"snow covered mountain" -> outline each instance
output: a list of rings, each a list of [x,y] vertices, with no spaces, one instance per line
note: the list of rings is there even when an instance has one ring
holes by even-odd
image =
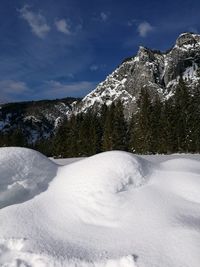
[[[200,34],[184,33],[178,37],[174,46],[169,50],[165,52],[161,52],[156,50],[152,50],[144,47],[140,47],[137,55],[126,60],[112,73],[90,93],[75,107],[75,112],[85,112],[90,108],[99,108],[104,102],[108,105],[119,99],[123,102],[127,116],[131,115],[136,107],[136,102],[140,94],[142,88],[148,88],[152,98],[157,92],[162,99],[166,99],[173,96],[174,90],[181,75],[190,88],[194,88],[197,84],[200,77],[199,75],[200,59]]]
[[[66,99],[55,100],[51,100],[37,101],[17,103],[4,104],[0,105],[0,133],[10,133],[18,129],[25,135],[29,144],[34,143],[38,140],[42,138],[47,138],[67,116],[67,115],[71,113],[72,108],[71,104],[78,100],[74,98],[64,98]]]
[[[173,96],[175,89],[181,75],[191,90],[199,84],[200,76],[199,67],[200,69],[200,35],[191,33],[182,33],[177,39],[174,46],[169,50],[165,52],[161,52],[157,50],[152,50],[144,47],[140,47],[136,56],[130,57],[122,62],[122,64],[92,91],[82,99],[69,98],[51,101],[41,101],[21,103],[17,103],[0,105],[0,133],[8,133],[18,128],[26,135],[29,143],[33,143],[42,138],[46,138],[51,135],[63,119],[73,114],[77,114],[92,109],[98,110],[104,103],[108,105],[115,101],[120,99],[124,105],[126,118],[129,118],[137,107],[137,100],[140,94],[142,88],[147,88],[152,98],[158,93],[161,99],[167,99]]]

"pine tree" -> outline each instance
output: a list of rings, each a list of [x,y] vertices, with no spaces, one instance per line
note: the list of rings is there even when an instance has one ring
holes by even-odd
[[[177,151],[182,152],[187,152],[189,147],[190,132],[189,117],[190,119],[189,109],[190,101],[190,97],[188,89],[185,83],[182,78],[183,77],[180,77],[178,85],[175,92],[174,99],[175,100],[174,115],[176,119],[176,135],[177,147]]]
[[[152,107],[150,96],[147,89],[143,88],[140,95],[138,102],[138,111],[136,115],[136,125],[137,125],[135,133],[136,142],[135,143],[136,147],[136,151],[139,153],[150,153],[151,151],[152,134],[151,121],[152,115],[151,117]]]
[[[113,147],[111,147],[115,150],[127,150],[128,145],[127,144],[127,124],[124,115],[124,110],[123,105],[121,101],[118,101],[115,106],[114,112],[113,129]]]
[[[200,152],[200,83],[197,88],[195,90],[193,96],[191,96],[190,115],[190,151],[193,152]]]
[[[9,133],[8,137],[8,141],[7,145],[10,146],[17,146],[22,147],[26,146],[26,140],[24,135],[21,129],[18,128],[16,129],[11,133]]]
[[[113,102],[110,107],[107,110],[105,121],[105,123],[103,129],[102,146],[102,151],[108,151],[113,149],[113,125],[114,117],[115,105]]]
[[[80,125],[79,137],[80,143],[80,155],[84,156],[88,156],[96,154],[98,150],[98,139],[97,132],[98,122],[96,113],[95,113],[90,110],[85,114],[83,115],[83,119],[81,124]]]
[[[176,152],[177,146],[175,137],[176,135],[176,123],[173,99],[171,98],[166,101],[165,102],[163,107],[162,118],[163,131],[162,140],[162,153],[166,153],[168,154]]]
[[[82,114],[76,115],[78,116],[72,115],[72,116],[69,121],[69,131],[67,137],[68,141],[67,139],[68,154],[72,157],[76,157],[81,155],[80,146],[80,140],[79,135],[80,125],[83,119],[82,116]]]
[[[151,123],[150,128],[151,126],[151,148],[150,150],[154,153],[158,153],[163,151],[163,141],[164,137],[163,128],[163,105],[158,94],[156,94],[155,99],[152,106],[151,119]]]
[[[129,122],[128,127],[128,150],[131,152],[136,152],[137,148],[137,134],[136,136],[137,129],[136,131],[137,125],[137,118],[135,114],[133,113]]]

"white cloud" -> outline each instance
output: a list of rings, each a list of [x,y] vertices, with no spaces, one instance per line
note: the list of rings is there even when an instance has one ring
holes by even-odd
[[[105,22],[106,22],[109,16],[107,13],[103,12],[101,12],[100,15],[102,21]]]
[[[8,93],[12,93],[16,94],[25,92],[25,91],[29,90],[26,84],[26,83],[20,81],[8,80],[3,80],[1,81],[0,82],[0,89],[1,93],[3,91]]]
[[[32,31],[36,36],[40,38],[44,38],[51,29],[49,25],[47,24],[46,19],[41,13],[35,13],[32,11],[31,11],[29,6],[27,5],[26,5],[21,9],[19,11],[20,13],[22,18],[28,22],[29,26],[30,26]]]
[[[55,25],[58,31],[68,35],[72,32],[70,32],[70,27],[68,23],[67,23],[65,19],[60,19],[62,20],[57,20],[55,21]]]
[[[16,100],[18,97],[19,96],[25,93],[31,92],[30,91],[30,90],[26,84],[26,83],[20,81],[8,80],[1,80],[0,83],[0,102],[6,102]]]
[[[137,29],[139,33],[140,36],[142,37],[146,37],[148,34],[149,33],[153,31],[154,29],[154,27],[149,23],[145,21],[139,24]]]

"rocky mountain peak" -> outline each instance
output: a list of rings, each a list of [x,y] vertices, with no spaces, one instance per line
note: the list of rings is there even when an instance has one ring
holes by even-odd
[[[189,33],[191,32],[187,32],[182,34],[177,38],[176,42],[176,46],[182,47],[183,46],[193,46],[193,47],[197,44],[199,44],[200,46],[200,36],[199,34]]]
[[[192,33],[182,33],[177,39],[174,47],[167,52],[163,53],[158,50],[154,50],[141,46],[140,46],[136,56],[130,57],[123,61],[121,65],[115,70],[89,94],[77,105],[74,107],[75,113],[84,112],[92,108],[99,109],[104,103],[108,105],[120,99],[124,105],[125,109],[125,115],[128,117],[137,110],[137,100],[140,95],[142,88],[147,88],[153,100],[157,93],[163,100],[173,97],[175,90],[181,75],[192,91],[198,84],[200,79],[199,73],[200,63],[200,35]]]
[[[140,46],[138,51],[137,55],[139,59],[139,60],[144,61],[148,61],[146,60],[150,61],[154,60],[155,56],[154,58],[154,54],[152,50],[142,46]]]

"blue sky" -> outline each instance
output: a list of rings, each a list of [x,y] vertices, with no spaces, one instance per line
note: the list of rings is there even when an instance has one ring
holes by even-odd
[[[165,50],[171,47],[180,33],[188,31],[199,32],[200,28],[200,2],[195,0],[172,0],[168,1],[154,0],[142,0],[138,1],[130,0],[117,1],[113,0],[26,0],[0,0],[0,102],[18,101],[44,99],[52,99],[70,96],[83,96],[91,90],[111,72],[117,67],[124,58],[136,54],[140,44],[155,49]]]

